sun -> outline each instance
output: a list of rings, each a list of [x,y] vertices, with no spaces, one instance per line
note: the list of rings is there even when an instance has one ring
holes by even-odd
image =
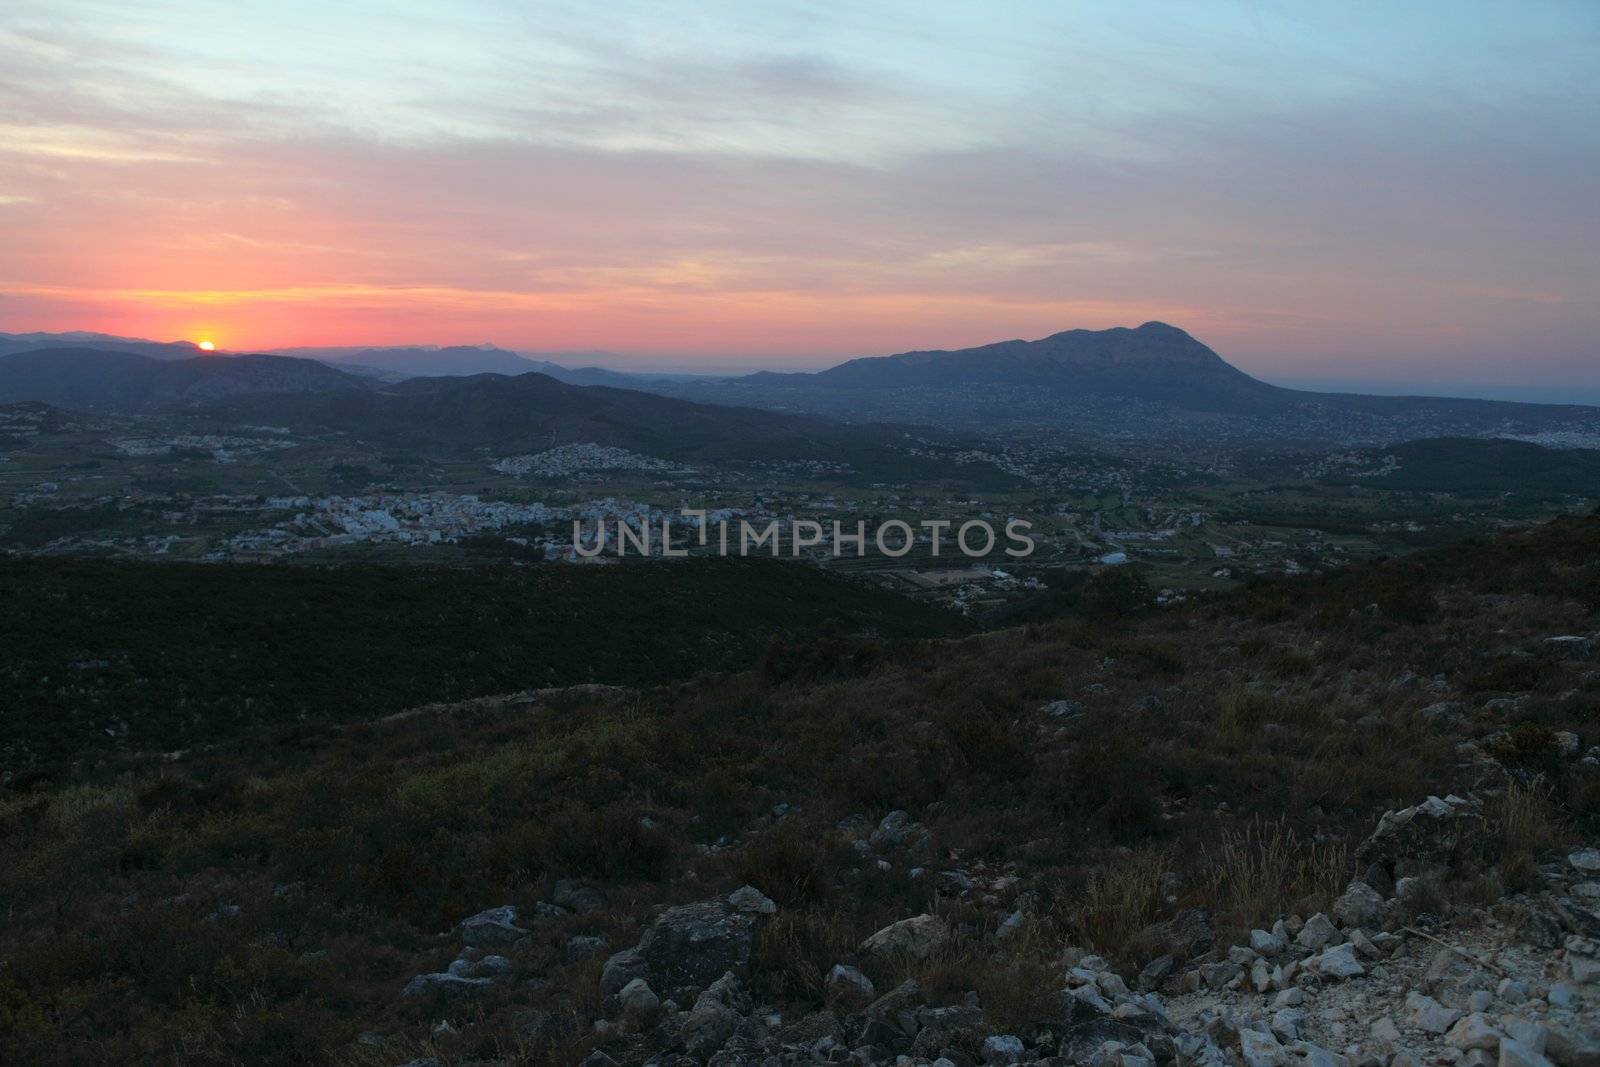
[[[197,347],[204,352],[213,352],[216,346],[211,340],[203,340],[199,342]]]

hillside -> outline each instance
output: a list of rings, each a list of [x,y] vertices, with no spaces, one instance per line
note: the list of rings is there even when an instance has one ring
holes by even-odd
[[[1368,1061],[1398,1047],[1421,1063],[1445,1056],[1444,1030],[1477,1002],[1488,1048],[1536,1023],[1557,1067],[1582,1067],[1593,981],[1584,933],[1600,923],[1577,893],[1589,853],[1568,851],[1600,834],[1600,764],[1581,756],[1599,744],[1594,638],[1600,628],[1600,518],[1585,518],[1320,577],[1276,581],[1163,611],[1139,609],[1137,596],[1099,599],[1096,614],[948,642],[827,641],[774,645],[755,670],[638,690],[549,692],[426,708],[403,718],[351,726],[306,719],[267,738],[165,756],[128,754],[8,780],[0,793],[0,1044],[16,1063],[261,1062],[548,1064],[805,1062],[833,1047],[863,1063],[978,1061],[989,1036],[1027,1063],[1089,1062],[1109,1039],[1148,1048],[1159,1063],[1256,1051],[1286,1065]]]
[[[413,378],[369,390],[351,390],[314,397],[242,396],[212,407],[212,413],[241,420],[293,426],[319,426],[343,430],[367,439],[421,446],[467,447],[490,446],[504,452],[533,451],[567,443],[594,442],[665,457],[714,456],[791,443],[801,447],[820,441],[872,441],[894,436],[888,431],[849,427],[823,418],[699,403],[633,390],[565,384],[541,373],[514,376],[488,375]]]
[[[266,355],[157,359],[136,353],[82,348],[55,348],[16,353],[0,358],[0,403],[35,401],[66,408],[125,412],[162,411],[213,404],[239,394],[302,394],[358,392],[365,388],[361,381],[313,361]]]
[[[705,670],[746,667],[775,638],[799,639],[830,631],[906,638],[962,632],[964,621],[900,597],[800,566],[753,560],[700,558],[665,565],[476,567],[202,565],[61,559],[0,559],[0,645],[7,653],[0,679],[0,705],[11,710],[0,725],[0,768],[13,770],[105,749],[178,749],[225,740],[301,718],[357,720],[391,714],[410,706],[520,689],[583,683],[648,684]]]

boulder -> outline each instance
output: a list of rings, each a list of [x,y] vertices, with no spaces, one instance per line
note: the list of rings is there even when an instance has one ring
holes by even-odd
[[[1551,1022],[1547,1027],[1545,1055],[1560,1067],[1600,1067],[1600,1029]]]
[[[1588,876],[1600,874],[1600,849],[1592,848],[1587,848],[1573,852],[1568,855],[1568,862],[1576,870],[1582,874]]]
[[[1191,908],[1179,912],[1171,919],[1146,927],[1138,932],[1129,941],[1128,952],[1140,960],[1149,961],[1164,955],[1171,956],[1175,964],[1186,963],[1209,951],[1214,943],[1209,914],[1205,909]]]
[[[648,969],[646,962],[636,949],[628,949],[612,955],[603,966],[600,984],[602,995],[607,996],[616,995],[631,982],[644,976]]]
[[[626,1017],[641,1026],[647,1025],[655,1019],[660,1012],[661,1004],[660,999],[643,978],[634,978],[617,993],[618,1003]]]
[[[1445,1035],[1446,1044],[1465,1052],[1474,1049],[1482,1049],[1488,1051],[1497,1051],[1501,1040],[1501,1034],[1482,1013],[1475,1012],[1467,1015],[1456,1022]]]
[[[1380,926],[1387,911],[1386,903],[1375,889],[1361,881],[1352,881],[1344,893],[1332,906],[1333,919],[1346,928],[1376,928]]]
[[[922,914],[892,924],[876,932],[862,943],[861,950],[878,957],[901,955],[917,959],[926,959],[946,943],[951,935],[948,926],[942,918],[929,914]]]
[[[1288,1052],[1272,1034],[1245,1028],[1239,1032],[1240,1054],[1246,1067],[1282,1067],[1289,1062],[1290,1057]]]
[[[1365,974],[1365,968],[1356,958],[1354,944],[1346,943],[1325,949],[1322,953],[1307,960],[1306,965],[1311,971],[1326,978],[1350,978]]]
[[[1359,868],[1376,863],[1396,884],[1401,878],[1436,876],[1450,871],[1483,834],[1484,826],[1481,805],[1475,800],[1450,795],[1444,798],[1430,796],[1423,803],[1384,814],[1372,834],[1357,849],[1356,857]]]
[[[402,997],[413,998],[436,996],[451,999],[482,992],[493,984],[492,979],[485,977],[471,977],[443,972],[416,975],[402,990]]]
[[[1444,1007],[1432,998],[1414,990],[1406,995],[1405,1004],[1410,1013],[1412,1024],[1427,1033],[1435,1035],[1445,1034],[1463,1014],[1460,1010]]]
[[[774,915],[778,909],[774,902],[750,885],[746,885],[728,895],[727,904],[738,912],[756,915]]]
[[[644,974],[654,989],[671,995],[688,988],[703,988],[729,972],[740,980],[748,975],[757,916],[737,911],[721,897],[668,909],[645,931],[636,949],[644,964]]]
[[[1506,1038],[1499,1043],[1499,1067],[1553,1067],[1550,1060],[1543,1055],[1512,1039]]]
[[[996,1035],[985,1038],[982,1044],[980,1052],[983,1063],[987,1065],[998,1065],[1005,1067],[1022,1063],[1025,1051],[1023,1043],[1018,1037],[1011,1035]]]
[[[683,1026],[680,1036],[689,1055],[704,1061],[719,1050],[738,1032],[751,1005],[740,981],[732,972],[728,972],[714,982],[698,997]]]
[[[456,929],[464,947],[501,947],[513,944],[528,934],[528,930],[519,926],[519,912],[515,906],[507,905],[486,909],[462,921]]]
[[[581,913],[598,910],[604,907],[605,899],[599,889],[588,883],[574,879],[561,879],[554,884],[551,898],[554,904],[569,911]]]
[[[1330,945],[1338,943],[1342,938],[1334,924],[1321,912],[1308,919],[1294,939],[1297,946],[1312,952],[1317,952]]]
[[[858,969],[842,964],[836,964],[827,975],[825,986],[828,1001],[847,1010],[855,1010],[872,1002],[875,995],[875,987],[871,980]]]

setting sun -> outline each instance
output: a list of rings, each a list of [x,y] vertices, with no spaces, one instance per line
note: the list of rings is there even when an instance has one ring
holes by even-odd
[[[203,340],[198,343],[198,348],[205,352],[213,352],[215,349],[215,343],[209,340]]]

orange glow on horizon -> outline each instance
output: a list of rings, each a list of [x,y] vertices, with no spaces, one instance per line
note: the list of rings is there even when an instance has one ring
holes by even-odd
[[[207,340],[203,340],[199,342],[197,347],[202,351],[207,352],[214,352],[216,347],[213,341]]]

